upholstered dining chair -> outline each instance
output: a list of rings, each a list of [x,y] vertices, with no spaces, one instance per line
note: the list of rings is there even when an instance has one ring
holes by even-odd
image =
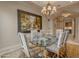
[[[38,33],[36,29],[32,29],[31,32],[31,41],[35,43],[38,41]]]
[[[57,42],[54,43],[50,46],[46,47],[48,51],[55,53],[56,54],[52,56],[55,57],[53,56],[57,57],[60,57],[59,52],[60,48],[61,48],[65,45],[67,37],[68,37],[68,31],[64,31],[60,29],[56,31],[58,32],[56,38],[57,36]],[[56,55],[58,56],[55,56]]]
[[[20,33],[19,31],[18,35],[19,33],[20,40],[22,45],[21,45],[23,49],[23,51],[27,57],[31,57],[29,58],[34,57],[38,58],[41,57],[37,55],[40,55],[41,49],[40,51],[40,47],[37,47],[37,46],[30,43],[30,40],[29,42],[25,34],[24,33]]]
[[[27,42],[25,38],[23,33],[19,32],[18,35],[20,38],[21,46],[23,49],[23,51],[27,57],[30,57],[29,48],[28,50]]]

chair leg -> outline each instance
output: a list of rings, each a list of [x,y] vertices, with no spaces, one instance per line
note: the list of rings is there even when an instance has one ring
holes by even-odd
[[[58,55],[56,54],[54,54],[53,57],[54,58]]]
[[[57,53],[57,58],[59,58],[59,50]]]

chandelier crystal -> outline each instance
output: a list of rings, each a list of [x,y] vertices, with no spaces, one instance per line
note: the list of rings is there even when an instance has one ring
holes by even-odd
[[[57,12],[57,10],[56,6],[52,6],[49,2],[46,6],[45,5],[41,11],[42,14],[46,16],[50,16],[55,13]]]

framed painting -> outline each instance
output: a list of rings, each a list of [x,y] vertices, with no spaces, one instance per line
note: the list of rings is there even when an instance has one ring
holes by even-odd
[[[40,29],[38,30],[42,29],[42,16],[31,13],[25,11],[19,10],[18,11],[18,32],[26,33],[30,33],[32,28],[35,29]]]

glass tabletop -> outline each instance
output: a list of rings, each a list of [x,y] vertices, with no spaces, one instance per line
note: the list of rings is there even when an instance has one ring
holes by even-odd
[[[37,45],[37,46],[46,47],[51,45],[55,43],[57,40],[56,36],[48,36],[50,35],[47,36],[39,37],[38,40],[34,41],[36,40],[32,41],[31,42],[31,43]]]

